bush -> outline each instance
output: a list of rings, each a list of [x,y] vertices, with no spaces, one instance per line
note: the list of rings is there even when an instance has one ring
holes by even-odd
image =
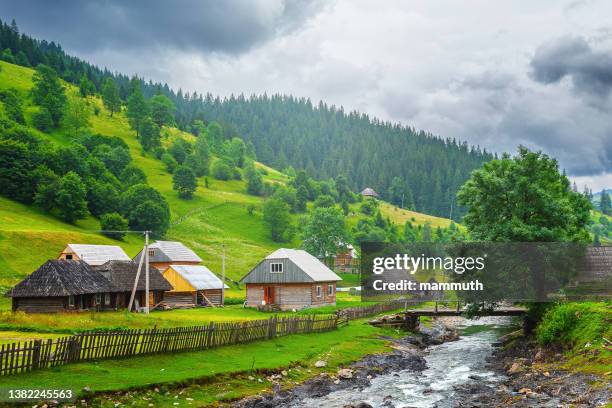
[[[581,303],[567,303],[555,305],[544,314],[540,324],[536,331],[537,339],[540,344],[544,345],[557,342],[560,343],[566,343],[571,346],[583,347],[587,343],[599,342],[604,337],[610,336],[610,330],[609,319],[611,318],[612,312],[607,309],[605,303],[586,302]]]
[[[176,161],[172,155],[168,153],[164,153],[161,157],[161,161],[163,162],[166,167],[167,171],[172,174],[175,170],[178,165],[177,161]]]
[[[216,179],[221,180],[229,180],[233,174],[232,170],[228,164],[221,160],[217,160],[213,165],[212,170],[212,174]]]
[[[110,213],[102,215],[100,219],[100,223],[103,234],[113,239],[122,240],[127,233],[119,231],[126,231],[128,228],[128,221],[118,213]]]
[[[53,120],[50,113],[47,108],[41,107],[38,111],[33,114],[32,118],[33,126],[37,129],[43,132],[47,132],[53,128]]]

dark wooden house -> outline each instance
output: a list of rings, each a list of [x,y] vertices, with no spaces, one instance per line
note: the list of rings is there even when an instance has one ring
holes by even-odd
[[[108,292],[105,293],[101,307],[103,309],[120,309],[128,307],[131,294],[137,273],[138,265],[135,261],[109,261],[99,266],[93,268],[108,280],[111,286]],[[149,308],[152,309],[164,299],[164,292],[172,290],[172,286],[155,267],[149,267]],[[137,285],[133,307],[137,310],[146,305],[146,283],[145,268],[143,267],[141,271]]]
[[[8,296],[12,297],[12,310],[30,312],[57,312],[75,310],[84,310],[101,307],[104,294],[111,291],[111,285],[109,281],[84,261],[62,260],[49,260],[9,291]]]
[[[240,280],[246,284],[246,305],[251,307],[272,306],[281,310],[298,309],[328,305],[336,305],[336,283],[342,279],[315,257],[302,250],[288,249],[282,248],[275,251],[263,260],[244,277]]]

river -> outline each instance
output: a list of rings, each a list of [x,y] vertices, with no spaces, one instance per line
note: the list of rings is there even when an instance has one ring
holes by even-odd
[[[488,317],[476,320],[458,319],[455,325],[461,335],[459,340],[429,347],[425,357],[428,366],[423,372],[403,371],[382,375],[372,379],[370,385],[362,390],[348,389],[338,390],[320,398],[297,401],[290,407],[299,408],[314,407],[341,408],[350,403],[366,402],[376,408],[389,406],[384,401],[391,401],[396,407],[446,407],[457,406],[454,387],[474,381],[494,385],[501,382],[504,378],[487,369],[486,360],[493,352],[493,342],[513,325],[512,318]]]

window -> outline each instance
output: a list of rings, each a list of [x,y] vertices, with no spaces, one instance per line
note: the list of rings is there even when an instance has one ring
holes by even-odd
[[[155,250],[149,250],[148,253],[149,257],[154,257],[155,255]]]
[[[70,295],[68,298],[68,305],[70,308],[74,308],[75,304],[75,300],[74,295]]]
[[[65,257],[66,260],[71,260],[73,259],[73,255],[71,254],[66,254]]]
[[[270,272],[273,273],[283,273],[283,264],[281,263],[270,263]]]
[[[328,290],[328,296],[333,296],[334,286],[333,284],[328,284],[327,288]]]
[[[111,298],[110,293],[105,293],[104,298],[104,304],[106,305],[110,305],[111,301]]]
[[[321,286],[317,286],[316,289],[316,295],[317,297],[321,297],[322,295],[322,288]]]
[[[101,303],[101,294],[99,293],[98,292],[95,296],[95,303],[96,305],[100,305]]]

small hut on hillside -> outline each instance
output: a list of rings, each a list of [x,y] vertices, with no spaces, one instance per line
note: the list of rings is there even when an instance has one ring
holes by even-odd
[[[102,265],[92,268],[108,280],[111,285],[110,291],[105,294],[102,308],[107,309],[120,309],[128,307],[135,280],[137,274],[138,264],[130,260],[128,261],[109,261]],[[156,268],[150,266],[149,271],[149,308],[152,309],[159,304],[164,298],[164,292],[172,290],[172,286]],[[142,307],[146,307],[146,281],[145,268],[143,267],[140,274],[136,289],[133,307],[137,310]]]
[[[222,304],[222,281],[213,273],[209,269],[202,265],[170,265],[163,273],[164,277],[172,284],[173,289],[165,293],[164,305],[170,307],[194,307],[195,305],[212,306],[218,306]],[[224,285],[225,290],[230,288],[226,285]]]
[[[180,242],[172,241],[157,241],[149,245],[148,249],[149,255],[149,264],[163,273],[170,265],[198,265],[203,261],[196,253]],[[142,254],[142,250],[134,257],[134,261],[138,263]]]
[[[80,260],[49,260],[13,288],[7,295],[12,297],[12,310],[30,312],[57,312],[75,310],[86,310],[92,308],[101,308],[103,301],[103,294],[111,291],[111,285],[109,281],[91,267],[87,262]]]
[[[342,279],[315,257],[303,250],[281,248],[270,254],[246,275],[241,281],[246,284],[247,297],[246,305],[251,307],[268,306],[283,310],[298,309],[328,305],[336,305],[336,283]]]
[[[365,197],[367,197],[380,198],[379,194],[373,189],[372,188],[366,187],[360,194]]]
[[[67,245],[65,249],[59,255],[58,259],[67,260],[82,260],[93,266],[101,265],[108,261],[114,260],[129,261],[130,257],[124,252],[122,248],[118,246],[108,245],[73,244],[73,243]]]

